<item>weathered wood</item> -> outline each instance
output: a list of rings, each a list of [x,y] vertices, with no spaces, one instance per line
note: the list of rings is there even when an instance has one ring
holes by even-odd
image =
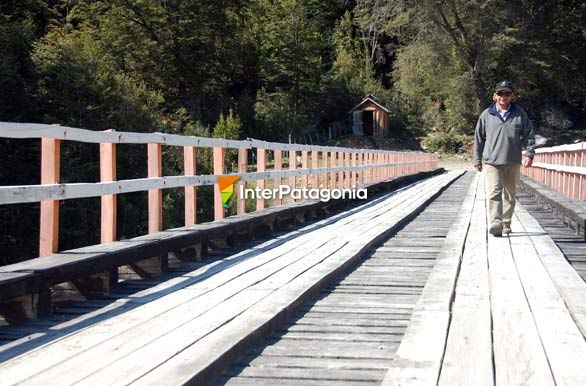
[[[162,230],[162,191],[159,189],[149,189],[148,194],[148,233],[154,233]],[[148,144],[148,175],[150,178],[155,177],[162,177],[162,149],[160,144]]]
[[[185,209],[184,207],[185,226],[189,226],[197,223],[197,188],[194,186],[185,186],[184,190],[185,196]],[[186,146],[184,149],[184,172],[185,176],[195,176],[197,173],[197,148],[190,146]]]
[[[101,197],[101,242],[104,243],[115,241],[117,228],[116,223],[117,210],[116,195],[106,195]],[[116,145],[109,143],[100,143],[100,181],[103,182],[116,181]]]
[[[238,173],[246,173],[248,166],[248,153],[247,149],[238,149]],[[246,199],[237,194],[236,201],[236,214],[242,214],[246,213]],[[236,184],[235,189],[240,189],[240,186],[246,188],[246,181],[238,181]]]
[[[220,344],[212,343],[208,346],[206,342],[210,342],[210,339],[219,339],[223,342],[235,342],[239,340],[233,338],[230,333],[226,334],[222,333],[224,326],[230,329],[235,328],[234,333],[240,334],[242,327],[249,324],[243,322],[253,315],[261,318],[251,325],[256,329],[260,325],[254,323],[266,324],[266,315],[272,315],[267,310],[273,310],[275,306],[279,308],[291,303],[291,295],[295,298],[299,296],[304,296],[307,290],[307,280],[313,281],[318,280],[327,280],[346,264],[348,258],[354,254],[364,249],[365,251],[369,249],[371,244],[363,245],[364,240],[361,238],[358,245],[345,252],[336,255],[332,255],[330,263],[324,265],[320,264],[305,272],[293,281],[289,283],[284,287],[278,290],[279,297],[275,298],[276,302],[259,303],[257,310],[256,305],[251,308],[251,312],[246,314],[242,314],[242,319],[238,316],[230,322],[217,330],[218,334],[214,333],[203,338],[201,344],[204,346],[198,347],[191,345],[178,356],[174,356],[172,361],[168,361],[169,355],[176,355],[176,345],[164,345],[164,347],[169,347],[169,351],[165,348],[161,349],[161,345],[154,342],[144,347],[144,342],[136,341],[132,339],[127,339],[131,336],[138,336],[149,339],[156,338],[140,332],[143,328],[149,331],[156,331],[160,334],[164,334],[164,331],[159,328],[154,328],[143,325],[140,329],[134,328],[130,331],[116,338],[119,344],[115,344],[112,340],[108,344],[110,348],[116,347],[116,355],[124,355],[124,350],[120,350],[120,344],[130,348],[134,344],[141,344],[141,351],[148,352],[152,348],[156,348],[157,352],[153,358],[149,353],[149,366],[154,366],[162,360],[166,362],[158,368],[162,371],[169,366],[174,366],[173,363],[180,363],[184,360],[193,361],[197,361],[204,360],[206,364],[210,360],[214,360],[215,356],[211,354],[221,347],[224,343]],[[137,364],[143,364],[143,361],[137,361],[129,359],[119,360],[113,364],[103,368],[104,374],[101,374],[101,379],[115,379],[120,380],[123,378],[117,378],[116,374],[122,375],[128,379],[135,379],[133,374],[141,374],[144,370],[140,367],[136,367]],[[396,197],[401,197],[403,201],[408,198],[414,203],[411,205],[406,205],[402,211],[403,214],[410,213],[415,203],[430,198],[434,195],[434,191],[441,188],[450,178],[440,178],[430,182],[428,189],[420,189],[422,194],[410,195],[407,192],[389,197],[398,204],[401,200]],[[186,340],[186,336],[194,336],[190,333],[205,334],[206,328],[202,327],[208,325],[210,329],[216,329],[210,318],[210,324],[194,322],[184,324],[186,330],[176,329],[173,334],[177,343],[184,344],[188,344],[189,339]],[[115,358],[110,354],[108,355],[98,354],[94,350],[88,357],[83,354],[78,354],[67,361],[67,364],[78,370],[75,375],[80,377],[84,374],[76,374],[83,366],[74,365],[77,363],[94,363],[94,361],[88,361],[89,357],[98,358],[99,363],[111,363]],[[365,238],[374,237],[373,242],[378,239],[378,232],[385,230],[390,233],[389,225],[393,222],[397,222],[397,218],[392,219],[382,218],[378,215],[377,218],[380,223],[371,225],[372,229],[367,232]],[[259,290],[251,290],[251,292],[242,295],[243,298],[229,298],[234,299],[228,303],[224,302],[226,309],[236,313],[238,309],[234,306],[245,307],[242,300],[249,299],[253,302],[255,298],[254,294],[259,294],[261,297],[264,292]],[[39,381],[41,376],[50,379],[64,379],[62,378],[53,378],[57,374],[63,372],[63,376],[72,374],[70,371],[66,371],[64,367],[60,366],[56,367],[51,367],[48,371],[41,374],[34,381]],[[214,347],[214,350],[206,350],[210,356],[196,358],[191,355],[191,350],[200,350],[203,347]],[[174,312],[175,316],[164,320],[169,320],[178,321],[178,318],[191,318],[185,312],[185,308],[176,308]],[[345,226],[341,223],[348,224],[352,224],[356,223],[355,226],[362,226],[363,222],[358,221],[360,217],[360,213],[356,213],[356,220],[352,223],[347,217],[345,222],[339,221],[334,224],[336,226]],[[50,362],[46,359],[51,357],[51,360],[62,360],[50,356],[43,355],[43,366],[51,366]],[[259,277],[258,272],[251,272],[248,276],[251,282],[258,281]],[[92,377],[100,377],[100,373],[98,372],[93,374],[90,378],[85,378],[84,382],[92,383]],[[157,379],[156,374],[160,373],[158,369],[154,372],[149,374],[149,380]],[[339,233],[333,233],[334,237],[353,237],[352,233],[339,235]],[[202,312],[201,302],[193,302],[191,307],[195,307]],[[20,370],[28,366],[36,366],[31,362],[27,362],[25,367],[23,362],[18,368]],[[208,296],[215,301],[221,301],[222,297]],[[291,256],[287,255],[287,258],[296,261],[298,256]],[[173,373],[175,378],[184,375],[174,371]],[[379,211],[384,211],[388,205],[382,205]],[[147,310],[140,310],[147,315],[153,315]],[[245,269],[242,264],[238,264],[238,269]],[[229,296],[225,289],[221,290],[225,292],[225,296]],[[330,273],[325,275],[323,269]],[[308,254],[309,259],[315,257]],[[299,248],[297,248],[295,253],[299,253]],[[108,331],[113,328],[110,324]],[[170,336],[167,336],[164,342],[169,343],[166,339]],[[120,373],[115,370],[120,368]],[[213,319],[219,322],[221,319]],[[72,351],[67,355],[73,355]],[[329,232],[324,232],[324,234],[329,234]],[[372,212],[376,212],[373,208]],[[170,326],[164,328],[170,328]]]
[[[279,172],[282,168],[282,151],[280,150],[275,150],[274,153],[274,171]],[[278,177],[273,179],[273,188],[278,188],[281,184],[281,178]],[[280,205],[282,204],[282,200],[280,198],[276,198],[272,201],[275,206]]]
[[[43,124],[0,122],[0,136],[7,138],[45,138],[63,140],[72,140],[80,142],[93,143],[145,144],[152,143],[173,146],[188,146],[212,148],[217,147],[238,149],[243,148],[249,149],[256,148],[263,148],[268,150],[299,151],[336,151],[341,150],[374,153],[399,153],[395,151],[366,149],[353,149],[336,147],[267,142],[262,140],[250,139],[240,141],[205,137],[185,136],[163,133],[114,132],[100,132],[63,126],[58,126]]]
[[[198,176],[173,176],[150,178],[144,178],[128,180],[120,180],[111,182],[89,183],[75,183],[44,185],[8,186],[0,186],[0,204],[6,204],[36,202],[47,200],[58,200],[93,197],[112,194],[118,194],[157,189],[177,188],[178,187],[211,185],[217,183],[217,175],[200,175]],[[328,173],[332,174],[352,170],[367,170],[385,167],[385,165],[364,165],[366,166],[348,167],[337,166],[318,170],[301,169],[278,171],[253,172],[233,175],[239,175],[242,181],[255,181],[264,179],[301,177],[313,173]]]
[[[492,317],[493,323],[493,346],[496,384],[516,384],[551,385],[555,384],[535,323],[514,263],[512,254],[507,237],[490,237],[488,239],[488,252]]]
[[[266,149],[257,149],[257,172],[264,172],[266,165]],[[265,207],[265,200],[261,197],[257,197],[256,204],[256,211],[262,211]],[[257,186],[261,189],[265,189],[265,180],[257,180]]]
[[[518,273],[545,351],[556,384],[573,385],[578,386],[586,383],[586,371],[581,364],[586,363],[586,342],[565,304],[552,279],[539,258],[538,253],[529,237],[522,237],[526,229],[520,224],[516,222],[512,224],[513,234],[520,233],[520,237],[511,236],[509,239]]]
[[[412,315],[411,322],[399,347],[390,368],[383,381],[382,385],[399,385],[403,384],[418,385],[424,385],[437,384],[441,369],[450,320],[450,307],[454,295],[456,280],[459,268],[461,256],[472,215],[478,183],[478,176],[476,176],[470,187],[454,224],[446,237],[445,244],[437,259],[436,264],[430,276]]]
[[[46,256],[57,252],[58,248],[59,220],[59,201],[55,200],[51,201],[42,201],[40,210],[39,251],[39,256]],[[60,175],[60,140],[43,138],[41,142],[41,184],[55,184],[59,183]]]
[[[224,163],[225,161],[225,149],[220,147],[213,147],[213,171],[216,176],[224,175],[225,167]],[[225,217],[222,202],[221,192],[218,183],[214,183],[214,220],[217,221],[222,219]]]
[[[438,386],[494,385],[494,377],[493,373],[490,301],[487,250],[486,238],[487,232],[485,199],[483,178],[480,182],[476,197],[469,230],[465,246],[452,309],[452,318],[450,323],[445,352],[442,364],[441,374]]]
[[[529,236],[538,254],[539,258],[553,281],[557,289],[563,298],[565,303],[582,334],[586,337],[586,301],[584,295],[586,292],[586,284],[578,274],[567,261],[564,255],[555,244],[535,219],[520,205],[516,212],[516,216]]]

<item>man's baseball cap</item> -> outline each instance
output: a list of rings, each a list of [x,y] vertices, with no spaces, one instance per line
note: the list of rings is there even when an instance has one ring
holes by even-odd
[[[503,91],[512,92],[513,92],[513,87],[512,82],[511,82],[507,80],[503,80],[503,81],[497,83],[495,87],[495,92]]]

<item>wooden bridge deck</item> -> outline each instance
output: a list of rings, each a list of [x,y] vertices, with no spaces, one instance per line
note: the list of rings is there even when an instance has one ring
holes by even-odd
[[[401,233],[377,251],[380,265],[370,260],[336,286],[346,290],[334,299],[321,298],[304,318],[322,317],[313,313],[354,311],[353,315],[336,315],[341,326],[353,319],[369,319],[369,328],[329,328],[329,345],[317,336],[325,328],[291,327],[287,333],[310,341],[293,347],[300,354],[282,367],[294,374],[305,346],[317,350],[314,367],[335,368],[340,382],[381,383],[388,385],[562,385],[586,385],[586,285],[534,218],[519,205],[511,237],[487,237],[485,201],[482,179],[475,176],[462,192],[463,202],[446,234],[446,223],[452,222],[448,215],[441,216],[442,210],[454,212],[448,203],[435,209],[435,221],[416,222],[404,234],[420,230],[431,239],[416,247],[411,236],[403,246]],[[105,307],[46,329],[41,333],[0,345],[0,384],[204,384],[255,343],[287,321],[313,295],[375,247],[389,238],[459,175],[453,171],[416,184],[353,209],[286,234],[117,301]],[[353,360],[337,354],[345,344],[331,344],[336,341],[355,341],[356,352],[367,353],[360,361],[371,370],[351,379],[343,364],[337,367],[328,358],[338,356],[353,368]],[[394,306],[405,306],[390,317],[378,317],[387,312],[381,290],[402,286],[406,289],[392,292]],[[250,358],[252,366],[245,365],[239,372],[271,373],[275,367],[262,358]],[[303,384],[301,377],[275,377],[291,384]],[[404,257],[400,276],[393,257]],[[435,229],[444,242],[431,242]],[[370,339],[378,333],[387,335],[388,340]],[[364,288],[369,281],[377,285],[373,292]],[[312,384],[335,383],[331,377]]]

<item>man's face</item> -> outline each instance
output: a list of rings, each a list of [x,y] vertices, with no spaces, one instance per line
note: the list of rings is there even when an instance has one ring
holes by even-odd
[[[513,94],[514,93],[502,90],[494,93],[494,98],[500,110],[507,110],[513,97]]]

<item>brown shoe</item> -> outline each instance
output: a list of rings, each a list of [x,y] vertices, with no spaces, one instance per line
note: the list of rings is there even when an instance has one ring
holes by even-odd
[[[506,234],[507,235],[511,233],[512,232],[511,229],[510,225],[504,225],[502,229],[502,234]]]
[[[503,236],[502,235],[503,228],[501,224],[497,223],[493,223],[490,227],[489,229],[489,233],[494,236],[497,237]]]

